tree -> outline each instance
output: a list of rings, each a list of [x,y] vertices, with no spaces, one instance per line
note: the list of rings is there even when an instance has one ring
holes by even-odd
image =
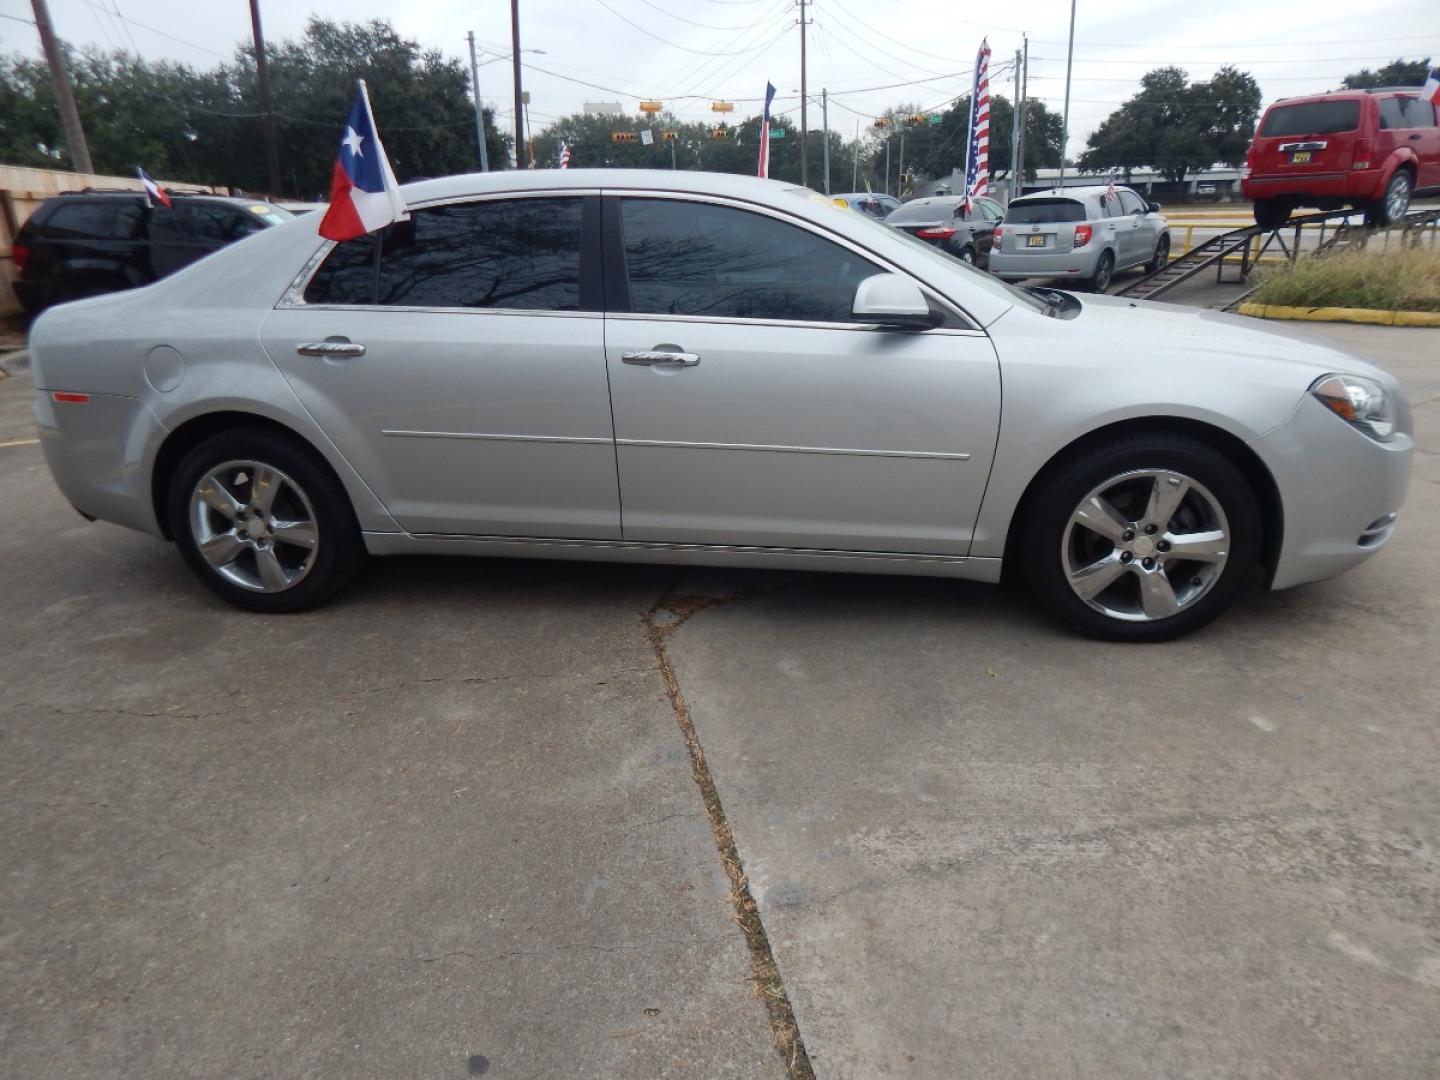
[[[1340,85],[1345,89],[1365,89],[1385,86],[1418,87],[1424,84],[1430,70],[1430,56],[1424,59],[1411,61],[1397,59],[1373,72],[1368,67],[1347,75]]]
[[[968,95],[961,98],[943,114],[939,124],[914,125],[907,130],[906,161],[911,171],[927,179],[939,178],[964,167],[969,137],[970,99]],[[1043,102],[1033,100],[1025,107],[1025,161],[1027,178],[1033,180],[1037,168],[1059,166],[1063,123],[1061,116],[1049,110]],[[1011,169],[1011,137],[1014,121],[1014,109],[1010,100],[1001,94],[991,97],[988,162],[992,174],[1008,175]]]
[[[1188,172],[1206,168],[1216,163],[1238,164],[1245,157],[1262,101],[1259,89],[1252,76],[1227,65],[1205,82],[1188,83],[1186,73],[1178,67],[1159,68],[1147,73],[1141,80],[1142,90],[1109,116],[1090,137],[1079,163],[1082,170],[1095,172],[1111,169],[1129,171],[1149,165],[1174,182],[1182,181]]]

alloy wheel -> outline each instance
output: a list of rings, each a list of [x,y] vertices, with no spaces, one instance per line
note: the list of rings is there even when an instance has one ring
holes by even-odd
[[[1386,214],[1388,221],[1393,223],[1403,218],[1408,209],[1410,201],[1410,187],[1406,173],[1398,170],[1386,193]]]
[[[1093,609],[1121,621],[1146,622],[1169,618],[1194,605],[1220,580],[1231,549],[1230,525],[1218,500],[1201,483],[1177,471],[1143,468],[1118,475],[1095,487],[1074,509],[1065,528],[1060,551],[1064,573],[1073,593]]]
[[[241,588],[257,593],[279,593],[295,587],[314,567],[320,539],[316,516],[306,492],[289,476],[268,464],[251,460],[230,460],[208,471],[195,486],[190,499],[189,524],[199,553],[219,577]]]

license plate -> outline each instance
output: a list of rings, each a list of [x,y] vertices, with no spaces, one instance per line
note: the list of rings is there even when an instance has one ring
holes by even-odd
[[[1291,160],[1292,164],[1307,164],[1311,162],[1312,158],[1312,151],[1296,151],[1292,153]]]
[[[1031,235],[1026,237],[1026,247],[1044,247],[1046,239],[1044,235]]]

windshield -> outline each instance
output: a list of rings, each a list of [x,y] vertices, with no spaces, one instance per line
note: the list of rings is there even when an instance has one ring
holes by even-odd
[[[1004,221],[1008,224],[1032,224],[1066,222],[1081,222],[1086,220],[1085,205],[1072,199],[1056,199],[1030,200],[1012,202],[1006,211]]]
[[[1008,302],[1022,306],[1029,310],[1045,313],[1049,306],[1025,290],[1004,282],[988,273],[943,252],[933,245],[907,232],[863,215],[850,214],[847,220],[865,222],[860,228],[877,230],[876,237],[880,244],[897,238],[914,247],[908,250],[913,254],[921,254],[939,269],[953,275],[965,274],[967,286],[980,288]],[[807,188],[790,188],[789,192],[807,200],[825,202],[823,198]]]
[[[1354,130],[1359,124],[1360,102],[1356,100],[1332,100],[1273,107],[1266,115],[1259,134],[1266,137],[1340,133]]]
[[[957,198],[936,198],[919,200],[904,204],[893,212],[887,220],[887,224],[940,220],[952,218],[961,200]]]

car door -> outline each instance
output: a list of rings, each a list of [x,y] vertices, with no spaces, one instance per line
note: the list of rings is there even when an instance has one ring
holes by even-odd
[[[1440,185],[1440,127],[1436,126],[1436,106],[1414,95],[1398,95],[1381,99],[1379,103],[1380,128],[1389,133],[1396,147],[1408,147],[1416,156],[1417,173],[1415,186],[1421,190]]]
[[[641,192],[606,196],[606,355],[614,412],[625,540],[634,541],[963,556],[967,553],[997,434],[1000,386],[997,359],[988,337],[952,313],[949,328],[923,333],[885,331],[853,321],[850,312],[858,283],[891,267],[846,240],[764,208],[701,197]]]
[[[415,533],[619,539],[619,500],[604,352],[598,254],[599,204],[579,193],[446,203],[412,210],[410,220],[386,228],[377,258],[376,239],[370,236],[333,246],[302,289],[297,284],[262,326],[264,345],[305,406],[403,527]]]
[[[1130,266],[1147,261],[1153,253],[1153,235],[1146,221],[1147,207],[1139,196],[1129,189],[1121,188],[1118,192],[1122,217],[1116,221],[1117,235],[1120,254],[1119,264],[1123,266]]]

